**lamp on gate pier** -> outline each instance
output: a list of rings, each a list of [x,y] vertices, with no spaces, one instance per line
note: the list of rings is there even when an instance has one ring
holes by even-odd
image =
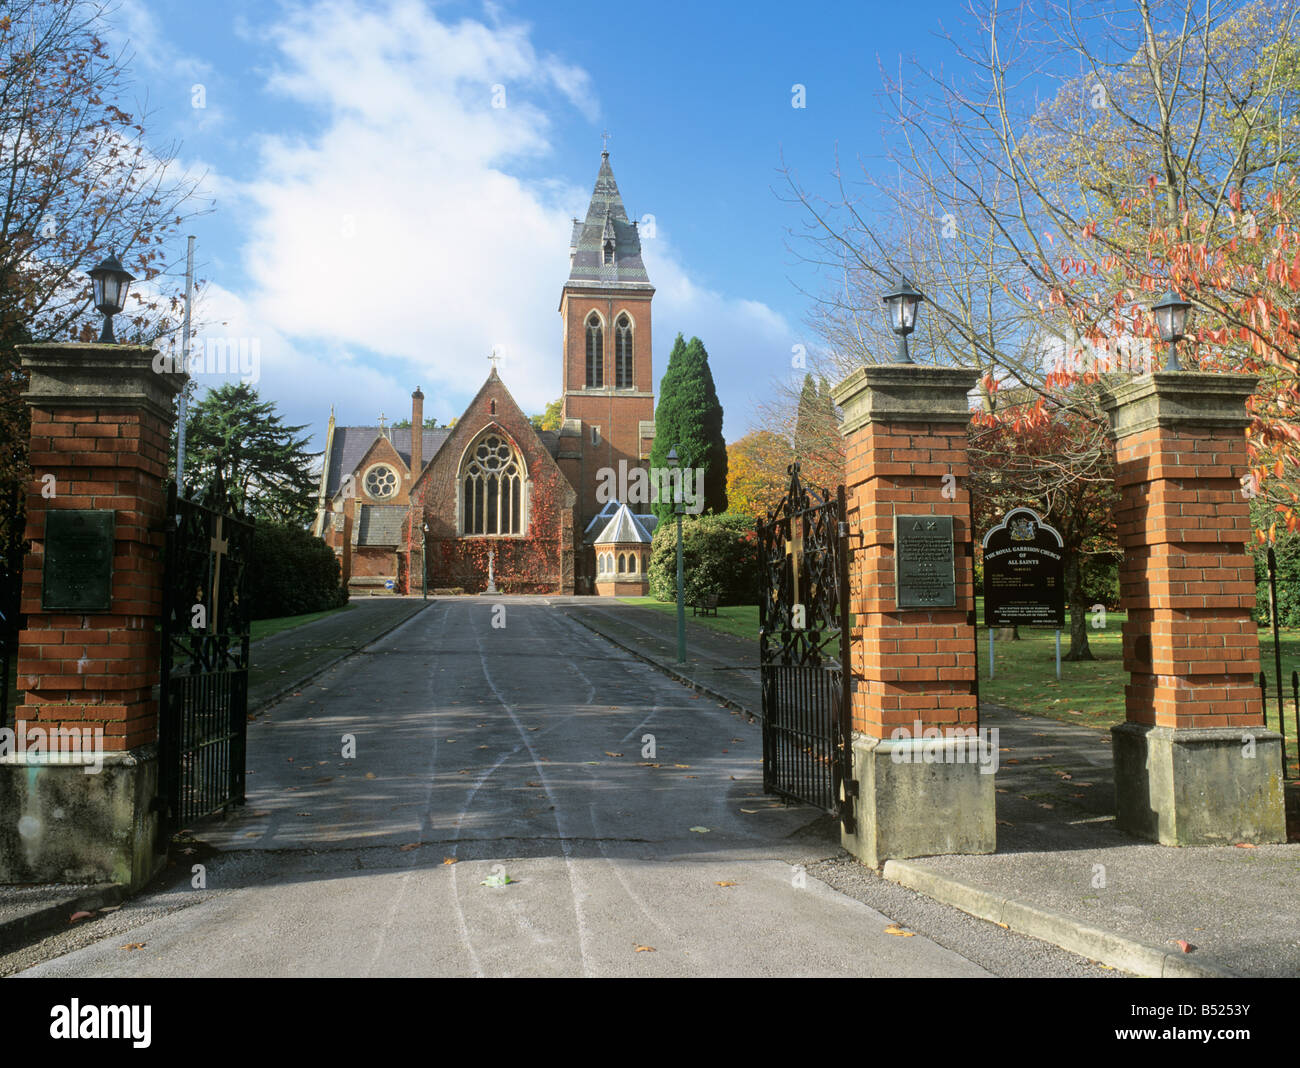
[[[1182,371],[1177,354],[1177,344],[1186,334],[1188,316],[1192,306],[1189,302],[1182,300],[1171,288],[1151,308],[1156,320],[1157,327],[1162,340],[1168,343],[1168,358],[1165,370],[1174,371]]]
[[[887,306],[890,328],[898,336],[898,347],[894,363],[905,364],[912,363],[908,347],[907,336],[914,330],[917,312],[920,303],[925,300],[924,295],[912,285],[906,277],[902,277],[895,289],[882,297]]]
[[[104,323],[99,342],[103,344],[116,344],[112,323],[113,316],[123,311],[128,287],[134,277],[122,267],[115,255],[110,254],[106,259],[89,272],[93,287],[93,299],[95,308],[104,315]]]

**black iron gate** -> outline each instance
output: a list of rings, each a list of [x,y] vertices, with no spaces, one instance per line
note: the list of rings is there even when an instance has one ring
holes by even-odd
[[[249,622],[243,590],[245,568],[252,551],[253,523],[233,513],[219,481],[199,499],[180,496],[174,484],[169,488],[163,609],[159,744],[160,752],[160,804],[169,832],[195,819],[244,801],[249,649]]]
[[[816,806],[840,819],[848,831],[853,831],[850,729],[850,688],[848,590],[848,537],[844,488],[840,485],[834,498],[803,486],[798,462],[789,466],[790,482],[786,498],[756,527],[765,582],[760,603],[760,641],[765,791]]]
[[[21,627],[20,608],[23,562],[27,544],[23,539],[25,517],[22,490],[0,495],[0,506],[0,727],[12,726],[12,720],[17,718],[17,708],[10,708],[17,653],[18,639]]]

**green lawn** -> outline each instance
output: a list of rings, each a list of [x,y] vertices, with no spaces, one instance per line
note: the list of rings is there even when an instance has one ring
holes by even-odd
[[[758,640],[758,609],[757,605],[720,606],[717,610],[717,616],[694,616],[692,607],[687,605],[686,618],[734,636]],[[676,602],[662,602],[648,596],[619,598],[622,602],[652,609],[676,616]]]
[[[349,609],[351,604],[333,609],[293,616],[273,618],[253,621],[250,626],[250,639],[255,641]]]

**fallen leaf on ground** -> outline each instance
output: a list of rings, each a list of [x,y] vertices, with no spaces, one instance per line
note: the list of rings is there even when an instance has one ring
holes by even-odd
[[[525,787],[539,788],[543,785],[539,782],[533,781],[529,781],[525,783]]]
[[[1244,848],[1251,849],[1256,848],[1256,845],[1251,843],[1234,843],[1235,847],[1240,848]]]
[[[146,943],[129,943],[119,947],[119,949],[126,950],[139,950],[145,948]]]
[[[883,929],[885,933],[901,937],[913,937],[916,933],[895,925],[891,925]]]
[[[491,887],[502,887],[508,884],[513,884],[515,881],[507,874],[498,874],[494,873],[486,879],[482,881],[480,885]]]
[[[1175,941],[1175,943],[1183,953],[1190,953],[1196,946],[1185,940],[1180,939]]]
[[[638,762],[637,766],[657,768],[661,767],[660,763],[642,762]]]
[[[69,924],[75,923],[82,919],[88,918],[92,916],[91,912],[82,910],[74,913],[69,917]]]
[[[994,921],[995,925],[1005,930],[1010,930],[1009,925],[1005,923]]]
[[[407,843],[409,844],[404,844],[399,847],[399,851],[410,851],[419,848],[419,843]]]
[[[260,833],[255,831],[245,832],[244,837],[247,838],[258,837]]]
[[[367,772],[364,777],[369,780],[373,780],[376,776],[373,772]]]
[[[457,863],[457,858],[453,857],[444,857],[442,863],[444,865],[452,865]]]
[[[996,820],[996,824],[1010,827],[1015,825],[1010,821],[999,819]]]
[[[689,830],[696,833],[709,833],[710,829],[706,827],[700,826],[692,826]]]
[[[738,885],[738,883],[731,881],[727,881],[716,881],[715,884],[720,887],[733,887]]]
[[[605,755],[616,758],[623,757],[625,753],[619,752],[615,752],[605,751]]]
[[[678,764],[674,764],[674,768],[682,768],[684,769],[692,767],[690,765],[677,763]]]
[[[262,817],[269,816],[271,813],[268,811],[264,810],[262,811],[255,811],[249,814],[254,817]]]
[[[656,952],[656,948],[646,945],[635,945],[635,952],[639,953],[644,952]]]

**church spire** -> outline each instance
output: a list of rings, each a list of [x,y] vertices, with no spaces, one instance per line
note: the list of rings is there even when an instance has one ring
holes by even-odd
[[[635,224],[629,219],[609,162],[607,147],[601,154],[601,163],[585,220],[575,220],[573,229],[570,283],[623,288],[651,288],[641,254],[640,238]]]

